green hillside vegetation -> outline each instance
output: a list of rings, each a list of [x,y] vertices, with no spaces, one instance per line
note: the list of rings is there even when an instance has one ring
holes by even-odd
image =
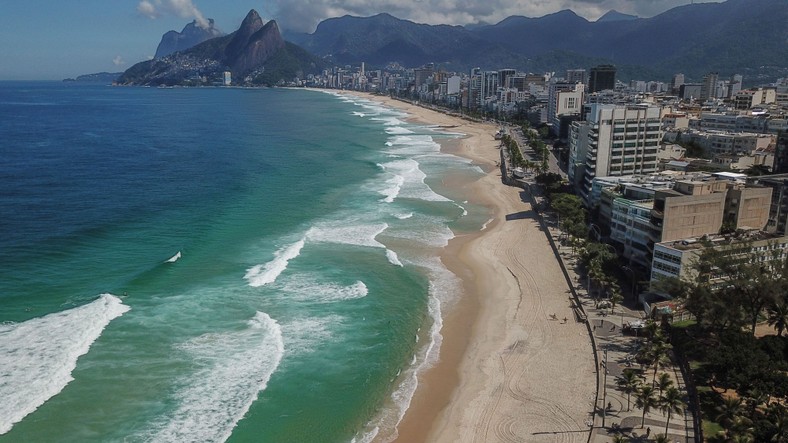
[[[252,84],[256,85],[275,86],[292,80],[296,78],[304,79],[306,74],[319,72],[326,68],[326,63],[306,51],[293,43],[286,42],[286,47],[280,50],[271,57],[265,64],[264,71],[253,77]]]

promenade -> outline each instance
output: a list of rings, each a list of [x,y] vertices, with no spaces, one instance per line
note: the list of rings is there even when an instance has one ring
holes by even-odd
[[[568,297],[576,308],[576,321],[586,322],[594,348],[596,364],[597,388],[596,402],[591,406],[588,424],[593,424],[588,443],[600,443],[613,442],[617,434],[626,437],[629,442],[653,442],[657,434],[665,434],[666,416],[656,407],[643,416],[642,410],[637,408],[634,394],[628,399],[626,394],[617,387],[616,380],[626,368],[641,369],[634,360],[641,338],[624,334],[624,324],[643,319],[644,313],[637,307],[636,294],[627,293],[624,302],[612,312],[609,307],[598,307],[588,291],[587,279],[572,247],[565,245],[561,242],[562,234],[558,227],[558,221],[553,213],[544,211],[548,205],[535,182],[535,174],[528,174],[519,184],[524,188],[549,240],[571,289]],[[673,414],[666,432],[670,442],[690,443],[695,441],[692,412],[687,408],[683,414]],[[686,394],[684,379],[678,367],[671,365],[657,372],[669,375],[674,386]],[[511,131],[521,149],[524,158],[537,162],[536,153],[532,148],[524,143],[524,139],[518,129]],[[550,172],[558,173],[565,177],[554,156],[550,155],[548,162]],[[653,368],[642,368],[645,382],[650,383],[653,376]]]

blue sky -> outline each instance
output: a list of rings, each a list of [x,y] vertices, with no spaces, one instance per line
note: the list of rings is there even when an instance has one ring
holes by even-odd
[[[118,72],[153,56],[162,34],[170,30],[181,30],[186,23],[202,17],[214,19],[217,27],[227,33],[234,31],[250,9],[256,9],[264,19],[276,19],[282,29],[311,32],[320,20],[346,14],[365,16],[383,12],[421,23],[467,24],[480,22],[495,23],[510,15],[537,17],[568,8],[592,21],[610,9],[647,18],[679,5],[688,4],[692,0],[266,0],[1,0],[0,5],[0,80],[58,80],[83,74],[105,71]]]

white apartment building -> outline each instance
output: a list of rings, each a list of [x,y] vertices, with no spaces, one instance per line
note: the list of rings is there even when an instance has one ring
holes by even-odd
[[[573,182],[577,183],[581,195],[588,205],[588,197],[594,177],[655,173],[658,168],[657,150],[663,135],[661,124],[661,110],[660,106],[636,105],[610,105],[592,104],[586,120],[582,122],[574,122],[571,128],[569,140],[570,150],[570,170],[574,169],[572,176]]]
[[[769,262],[784,259],[788,251],[788,237],[773,236],[760,231],[752,231],[739,238],[728,236],[714,235],[659,243],[655,244],[651,270],[651,282],[670,277],[686,280],[694,277],[693,264],[707,248],[711,248],[722,253],[734,253],[746,261],[752,263],[763,263],[765,267],[769,268]]]
[[[646,266],[650,264],[650,258],[649,241],[654,238],[654,228],[651,224],[650,218],[654,203],[654,199],[642,200],[630,200],[626,198],[615,198],[612,205],[611,222],[610,227],[611,231],[610,238],[623,245],[622,256],[630,261]]]
[[[683,141],[693,141],[713,155],[733,154],[731,155],[753,154],[757,151],[764,151],[775,144],[775,136],[771,134],[748,133],[740,132],[735,133],[731,132],[715,131],[689,131],[681,135]]]
[[[763,104],[775,103],[776,99],[776,89],[771,89],[758,88],[756,89],[751,89],[738,92],[734,98],[734,105],[736,109],[745,110]]]
[[[558,136],[560,129],[560,117],[563,115],[580,114],[582,110],[585,86],[581,83],[558,82],[560,83],[551,83],[548,88],[548,119],[552,126],[552,131]]]
[[[689,128],[693,129],[712,130],[735,132],[748,132],[763,133],[768,132],[768,126],[770,121],[769,117],[762,115],[741,114],[737,112],[721,113],[703,112],[699,119],[692,119],[689,123]]]

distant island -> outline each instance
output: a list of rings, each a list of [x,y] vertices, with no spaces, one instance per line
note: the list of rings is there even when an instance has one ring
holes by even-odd
[[[97,73],[81,75],[75,78],[68,78],[63,80],[63,82],[79,82],[102,83],[106,83],[110,84],[116,81],[124,72],[108,73],[110,72],[101,72]]]

